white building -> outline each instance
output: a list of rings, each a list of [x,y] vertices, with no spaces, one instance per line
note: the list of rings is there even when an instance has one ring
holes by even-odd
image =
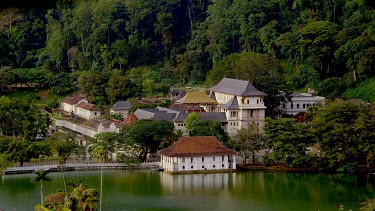
[[[132,106],[132,104],[128,101],[117,101],[111,109],[110,107],[110,114],[117,114],[121,115],[124,119],[126,119],[130,110]]]
[[[236,171],[236,156],[238,153],[229,149],[223,145],[213,136],[197,136],[195,137],[182,137],[174,144],[160,151],[161,157],[161,166],[165,171],[173,173],[203,172],[207,172],[216,171],[220,172],[225,171]]]
[[[85,102],[83,102],[77,105],[75,115],[76,115],[83,118],[88,120],[100,117],[101,114],[99,110],[97,109],[96,108],[94,104],[92,104]]]
[[[324,107],[325,103],[325,98],[320,96],[316,96],[310,93],[306,93],[292,92],[290,95],[291,98],[289,102],[287,102],[281,103],[280,109],[281,113],[288,115],[292,115],[294,116],[298,114],[299,113],[303,112],[303,113],[308,111],[308,107],[313,106],[319,103],[323,105]]]
[[[71,113],[75,114],[77,105],[83,102],[88,103],[88,100],[82,96],[70,96],[72,97],[67,97],[62,100],[61,103],[61,110],[67,112],[67,113]]]
[[[266,94],[258,90],[248,81],[224,78],[216,85],[208,89],[210,97],[215,100],[219,103],[216,111],[221,112],[225,112],[228,122],[228,131],[229,135],[233,135],[237,133],[237,129],[246,128],[250,124],[256,124],[261,130],[264,125],[265,115],[265,111],[264,98]]]
[[[100,117],[101,113],[98,109],[97,110],[94,104],[92,104],[88,103],[87,99],[82,96],[71,96],[73,97],[68,97],[64,98],[61,102],[61,110],[68,113],[70,115],[75,115],[84,119],[88,120]]]

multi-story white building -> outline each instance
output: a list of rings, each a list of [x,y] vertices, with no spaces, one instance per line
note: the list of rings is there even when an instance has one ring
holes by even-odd
[[[281,113],[288,115],[292,115],[294,116],[301,112],[303,113],[307,112],[309,107],[315,105],[319,103],[323,105],[324,107],[325,103],[325,98],[320,96],[316,96],[310,93],[306,93],[292,92],[289,96],[291,96],[290,101],[281,103],[280,109]]]
[[[216,85],[208,89],[210,97],[218,102],[218,105],[216,109],[217,112],[225,112],[228,122],[228,131],[229,135],[233,135],[237,133],[237,129],[246,128],[250,124],[254,124],[258,126],[258,128],[262,129],[264,125],[265,115],[265,111],[264,98],[266,94],[258,90],[248,81],[234,79],[224,78]]]
[[[175,143],[164,149],[159,152],[161,155],[161,166],[165,171],[173,173],[198,172],[213,171],[236,171],[236,156],[238,153],[229,149],[223,145],[213,136],[196,136],[194,137],[182,137]]]

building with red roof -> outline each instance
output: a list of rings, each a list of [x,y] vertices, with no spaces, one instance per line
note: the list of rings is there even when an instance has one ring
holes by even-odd
[[[224,146],[213,136],[196,136],[194,137],[182,137],[175,143],[166,148],[162,149],[159,153],[161,154],[161,166],[165,171],[173,173],[202,172],[213,171],[236,171],[236,160],[235,158],[238,153]]]

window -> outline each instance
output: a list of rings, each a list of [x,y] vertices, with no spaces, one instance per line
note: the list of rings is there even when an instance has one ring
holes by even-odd
[[[222,164],[222,167],[224,167],[224,164]]]
[[[202,165],[202,169],[204,169],[204,165]]]
[[[191,163],[193,163],[193,157],[191,157]]]
[[[213,165],[213,168],[215,168],[215,165]]]
[[[222,162],[224,162],[224,156],[222,156]]]
[[[215,161],[215,155],[213,158],[213,161]]]
[[[257,104],[259,104],[259,99],[257,99]]]
[[[250,117],[253,117],[253,110],[250,110]]]
[[[282,106],[285,110],[286,105],[284,102],[282,105]]]
[[[191,169],[193,169],[193,166],[191,166]]]
[[[185,163],[185,158],[183,156],[182,161],[182,163]]]
[[[183,166],[182,169],[185,169],[185,166]]]
[[[247,104],[250,104],[250,100],[248,98],[247,100]]]
[[[202,164],[204,161],[204,157],[202,157]]]
[[[291,103],[291,109],[293,109],[293,103]]]
[[[231,113],[231,117],[238,117],[238,111],[231,111],[230,115]]]
[[[299,109],[299,104],[297,104],[297,109]]]
[[[303,109],[305,109],[306,105],[307,104],[303,104]]]

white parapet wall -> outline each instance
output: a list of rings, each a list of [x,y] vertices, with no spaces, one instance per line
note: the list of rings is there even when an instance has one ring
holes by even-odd
[[[93,137],[98,133],[98,132],[92,129],[75,124],[65,120],[56,120],[55,123],[56,126],[59,126],[70,130],[81,134],[86,136]]]

